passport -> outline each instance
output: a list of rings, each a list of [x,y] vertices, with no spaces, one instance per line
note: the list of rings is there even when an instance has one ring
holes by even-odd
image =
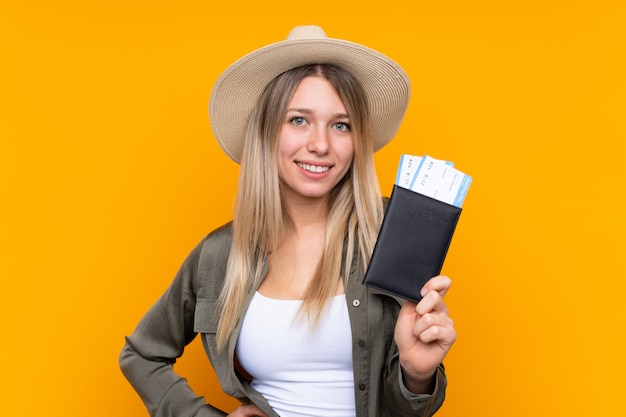
[[[396,178],[374,249],[364,277],[363,284],[371,288],[393,296],[416,302],[421,300],[420,290],[429,279],[440,274],[442,267],[462,210],[461,206],[471,183],[471,177],[454,168],[453,162],[434,159],[428,156],[419,157],[405,154],[401,159]]]

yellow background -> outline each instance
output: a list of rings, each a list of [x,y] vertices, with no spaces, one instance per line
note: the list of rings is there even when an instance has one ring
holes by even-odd
[[[90,416],[124,417],[148,415],[116,364],[124,338],[168,284],[186,255],[203,235],[230,218],[238,168],[219,149],[212,136],[207,114],[208,97],[215,79],[226,66],[248,51],[284,38],[294,24],[321,24],[330,36],[349,39],[379,49],[402,64],[413,81],[413,95],[406,119],[395,141],[376,155],[383,193],[390,193],[400,153],[427,154],[451,161],[474,178],[444,269],[455,281],[448,301],[459,337],[446,361],[450,382],[447,401],[439,416],[626,416],[623,396],[626,390],[623,333],[626,327],[625,211],[626,9],[622,0],[402,1],[233,2],[187,1],[2,1],[0,8],[0,278],[2,387],[0,406],[3,415]],[[198,391],[220,407],[234,405],[219,392],[197,339],[177,366]]]

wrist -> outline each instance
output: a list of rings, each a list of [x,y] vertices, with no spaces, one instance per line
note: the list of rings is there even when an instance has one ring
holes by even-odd
[[[436,377],[435,379],[436,370],[432,372],[426,373],[412,372],[408,370],[403,366],[400,367],[402,380],[407,390],[416,395],[423,394],[430,394],[434,391],[436,383]]]
[[[403,374],[403,380],[406,387],[411,393],[416,395],[423,394],[430,394],[434,391],[435,385],[435,380],[434,374],[429,377],[425,379],[420,379],[408,378]]]

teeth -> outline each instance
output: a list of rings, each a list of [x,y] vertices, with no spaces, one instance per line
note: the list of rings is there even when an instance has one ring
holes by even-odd
[[[329,166],[321,166],[306,164],[301,163],[297,163],[299,167],[310,172],[315,173],[321,173],[325,172],[329,170]]]

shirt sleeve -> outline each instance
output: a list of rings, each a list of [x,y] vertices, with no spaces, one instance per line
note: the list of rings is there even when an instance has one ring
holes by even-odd
[[[127,337],[119,358],[120,367],[124,375],[136,391],[144,403],[150,415],[154,417],[224,417],[226,413],[205,403],[204,398],[195,394],[185,379],[176,374],[172,366],[183,353],[185,346],[193,340],[197,334],[193,331],[198,264],[202,246],[202,242],[190,254],[181,267],[171,285],[142,318],[133,333]]]
[[[385,400],[390,410],[394,410],[388,415],[419,416],[432,416],[442,405],[444,401],[447,381],[443,364],[439,365],[433,377],[435,380],[435,385],[432,393],[428,394],[412,394],[406,387],[402,378],[402,373],[396,356],[390,373],[386,377],[384,390]]]

